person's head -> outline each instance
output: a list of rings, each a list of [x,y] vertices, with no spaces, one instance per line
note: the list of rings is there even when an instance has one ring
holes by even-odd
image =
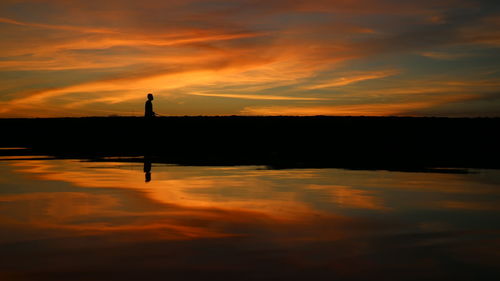
[[[148,93],[147,97],[149,101],[150,100],[151,100],[155,99],[153,98],[153,94],[152,93]]]

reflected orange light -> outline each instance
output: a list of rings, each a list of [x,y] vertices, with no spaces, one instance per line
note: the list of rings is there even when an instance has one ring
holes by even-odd
[[[245,229],[252,226],[261,229],[288,231],[295,229],[297,239],[305,240],[309,239],[324,240],[338,239],[347,235],[340,225],[363,224],[346,217],[319,210],[297,198],[297,188],[301,188],[303,182],[316,177],[315,172],[306,170],[302,173],[291,174],[287,171],[269,171],[235,168],[207,168],[200,170],[187,167],[153,167],[153,180],[145,184],[141,166],[134,165],[125,170],[122,163],[93,163],[64,160],[34,160],[9,162],[20,173],[25,173],[39,180],[50,182],[64,182],[83,189],[78,192],[34,192],[26,194],[0,196],[0,202],[10,202],[18,206],[37,202],[34,209],[26,213],[30,227],[65,230],[85,235],[107,232],[147,232],[151,239],[185,239],[227,237],[247,235]],[[384,209],[382,203],[368,192],[353,189],[349,187],[310,185],[306,189],[324,190],[332,195],[333,202],[341,208]],[[289,191],[277,191],[272,187],[283,178],[297,181],[296,187],[292,187]],[[328,222],[329,227],[320,234],[310,226],[317,224],[319,220]],[[241,181],[241,173],[245,174],[245,180]],[[262,179],[263,173],[267,179]]]
[[[292,240],[330,240],[352,235],[353,227],[358,231],[377,226],[357,218],[341,215],[343,210],[355,209],[373,212],[394,212],[394,202],[388,202],[383,193],[391,190],[453,194],[489,194],[496,191],[496,186],[486,183],[476,183],[473,190],[460,174],[431,174],[423,176],[417,173],[395,173],[378,171],[375,179],[372,171],[351,171],[347,176],[341,171],[303,170],[299,171],[277,170],[257,170],[253,167],[195,167],[161,166],[153,167],[153,181],[144,183],[143,165],[106,162],[95,163],[66,160],[5,161],[19,175],[27,175],[39,182],[68,184],[64,192],[44,191],[25,183],[34,191],[21,194],[1,195],[0,202],[8,202],[12,209],[0,216],[1,223],[48,230],[72,231],[74,236],[104,233],[129,233],[122,239],[144,239],[144,235],[148,235],[149,239],[184,239],[230,237],[250,235],[249,230],[254,229],[294,233]],[[433,208],[436,203],[446,208],[479,209],[477,204],[464,201],[430,202],[424,196],[422,201],[406,202],[407,206],[413,204],[425,208]],[[312,191],[320,204],[314,204],[305,199]],[[321,208],[326,202],[335,209],[328,211]],[[318,231],[317,225],[327,226]],[[140,238],[132,233],[142,233]],[[333,178],[338,183],[332,185]]]

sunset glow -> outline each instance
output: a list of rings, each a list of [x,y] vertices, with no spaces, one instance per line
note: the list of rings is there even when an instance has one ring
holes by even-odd
[[[301,115],[500,116],[500,5],[494,0],[426,0],[421,1],[371,0],[316,0],[312,1],[258,0],[217,1],[205,0],[84,1],[42,0],[4,0],[0,4],[0,117],[36,117],[141,115],[147,92],[155,93],[155,111],[162,115]]]

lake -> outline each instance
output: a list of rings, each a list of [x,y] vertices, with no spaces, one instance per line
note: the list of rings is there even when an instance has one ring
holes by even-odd
[[[500,280],[500,170],[477,169],[461,170],[444,169],[429,173],[374,170],[316,169],[269,169],[264,166],[180,166],[145,162],[140,158],[128,162],[118,158],[109,158],[97,162],[75,159],[55,159],[37,156],[9,156],[0,158],[0,280],[309,280]]]

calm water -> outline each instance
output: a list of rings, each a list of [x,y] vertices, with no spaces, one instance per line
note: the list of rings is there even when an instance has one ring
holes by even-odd
[[[193,167],[153,164],[149,183],[142,163],[88,162],[74,160],[30,159],[3,157],[0,166],[0,280],[297,280],[500,280],[500,170],[470,170],[468,174],[432,173],[417,173],[331,169],[268,170],[263,167]]]

